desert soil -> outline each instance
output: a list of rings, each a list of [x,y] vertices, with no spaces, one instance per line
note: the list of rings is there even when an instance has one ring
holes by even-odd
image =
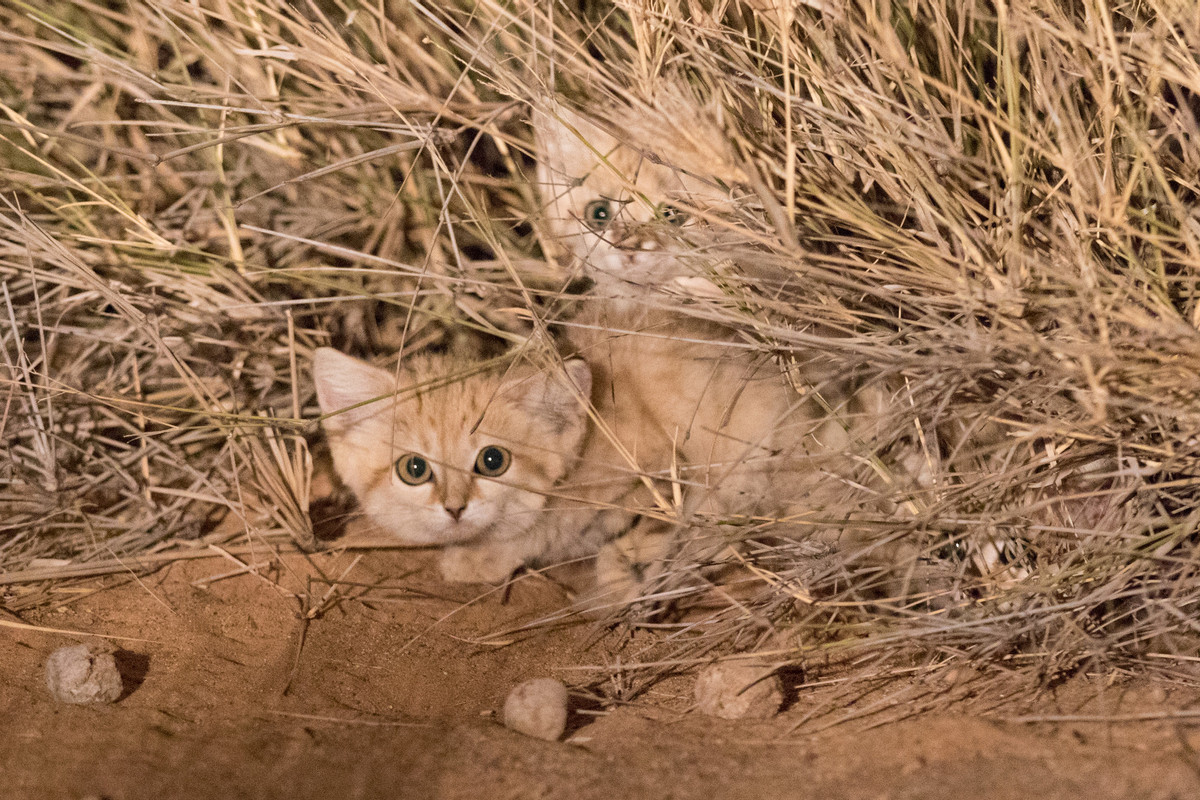
[[[834,671],[812,669],[796,678],[787,709],[767,723],[712,720],[691,710],[691,676],[670,677],[625,703],[637,681],[611,668],[655,653],[656,638],[576,622],[505,633],[561,609],[566,597],[556,583],[534,576],[501,593],[439,583],[430,554],[408,550],[276,558],[265,574],[219,577],[233,566],[221,557],[176,563],[154,575],[79,596],[25,617],[24,623],[71,633],[0,627],[0,798],[472,798],[982,798],[1200,798],[1200,733],[1186,713],[1198,697],[1178,686],[1109,675],[1081,677],[1071,685],[1033,693],[1014,677],[1013,699],[1004,697],[1003,682],[967,680],[916,666],[904,675],[848,693]],[[116,704],[78,707],[54,702],[44,684],[45,659],[60,645],[94,640],[79,633],[112,635],[128,688]],[[508,690],[527,678],[554,675],[573,687],[576,711],[564,742],[535,741],[503,728],[497,716]],[[345,581],[333,595],[321,576]],[[1013,721],[1034,714],[1050,721]]]

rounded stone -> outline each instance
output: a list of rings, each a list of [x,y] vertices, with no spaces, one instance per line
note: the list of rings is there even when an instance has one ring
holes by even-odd
[[[510,729],[531,737],[553,742],[560,738],[565,730],[568,713],[568,696],[566,686],[561,682],[551,678],[538,678],[521,683],[510,692],[505,702],[503,712],[504,724]]]
[[[781,680],[772,668],[731,663],[718,663],[705,668],[697,677],[694,692],[698,709],[704,714],[724,719],[768,719],[778,713],[783,701],[783,689]]]
[[[46,682],[52,696],[60,702],[78,704],[115,702],[121,696],[123,689],[122,679],[113,653],[102,645],[77,644],[60,647],[51,654],[46,664]]]

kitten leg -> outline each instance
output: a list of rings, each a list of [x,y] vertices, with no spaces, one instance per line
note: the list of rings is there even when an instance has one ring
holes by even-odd
[[[443,580],[456,583],[476,583],[499,584],[509,579],[516,570],[524,565],[531,555],[527,550],[527,545],[518,540],[512,540],[477,545],[445,547],[438,562]]]
[[[590,617],[602,617],[625,608],[646,596],[666,568],[675,537],[675,526],[653,521],[642,521],[624,534],[601,547],[595,561],[595,582],[592,588],[576,597],[575,606],[580,612]]]
[[[468,583],[500,583],[506,580],[519,568],[526,565],[547,566],[593,554],[602,544],[628,528],[632,515],[622,510],[569,509],[558,509],[547,517],[547,522],[516,538],[471,545],[444,547],[439,562],[442,577],[449,582]]]

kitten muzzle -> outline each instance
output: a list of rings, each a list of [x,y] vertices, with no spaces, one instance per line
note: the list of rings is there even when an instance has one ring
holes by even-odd
[[[612,231],[611,239],[613,246],[621,250],[653,252],[662,249],[663,243],[660,237],[658,226],[646,225],[628,225]]]

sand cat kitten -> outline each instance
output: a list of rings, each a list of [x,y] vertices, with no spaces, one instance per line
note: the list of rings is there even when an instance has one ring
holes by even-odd
[[[320,348],[314,354],[313,373],[325,431],[338,474],[354,493],[368,518],[388,533],[409,544],[444,546],[440,567],[449,580],[499,582],[517,566],[540,557],[567,557],[579,546],[573,539],[553,540],[558,528],[540,525],[548,497],[572,467],[583,444],[587,422],[584,401],[591,388],[590,370],[580,358],[566,361],[561,372],[539,371],[528,365],[486,366],[445,356],[409,357],[394,374],[328,348]]]
[[[326,347],[314,353],[313,372],[326,435],[339,476],[355,494],[368,518],[385,532],[408,544],[441,546],[440,568],[445,579],[460,582],[501,582],[523,565],[547,565],[597,554],[604,544],[635,527],[653,531],[658,507],[654,495],[671,494],[663,479],[671,474],[670,445],[641,415],[621,423],[621,442],[643,457],[632,459],[591,428],[585,403],[590,389],[592,406],[606,407],[603,399],[596,397],[589,367],[581,358],[566,359],[561,372],[541,372],[526,365],[505,369],[442,356],[408,358],[397,376]]]
[[[797,372],[806,394],[801,397],[776,363],[728,327],[683,313],[678,304],[664,305],[662,290],[700,285],[680,281],[704,280],[706,265],[686,239],[688,209],[721,213],[732,201],[712,183],[662,163],[657,163],[577,115],[559,107],[554,114],[535,114],[534,123],[539,157],[538,178],[545,205],[546,224],[554,241],[569,251],[595,286],[576,317],[565,325],[571,345],[592,364],[594,381],[612,388],[594,393],[606,406],[600,410],[618,432],[647,417],[710,488],[737,506],[760,508],[796,494],[762,483],[791,458],[790,470],[804,469],[802,462],[846,451],[857,429],[872,421],[882,400],[877,392],[861,392],[846,375],[835,375],[817,352],[804,359]]]
[[[544,201],[547,231],[595,284],[577,316],[565,324],[570,345],[593,365],[597,415],[619,440],[631,430],[639,431],[639,456],[652,463],[671,461],[687,492],[687,509],[722,516],[741,514],[794,514],[809,520],[845,518],[846,509],[863,504],[862,484],[852,479],[867,459],[853,457],[856,448],[866,453],[876,419],[881,418],[882,392],[857,386],[853,376],[836,375],[817,353],[803,362],[790,381],[776,364],[728,327],[683,313],[679,303],[664,303],[663,291],[677,293],[705,286],[710,265],[688,239],[693,227],[688,211],[721,213],[731,206],[728,194],[693,174],[654,161],[573,113],[558,107],[553,114],[535,113],[539,186]],[[795,379],[804,389],[803,397],[795,391]]]

